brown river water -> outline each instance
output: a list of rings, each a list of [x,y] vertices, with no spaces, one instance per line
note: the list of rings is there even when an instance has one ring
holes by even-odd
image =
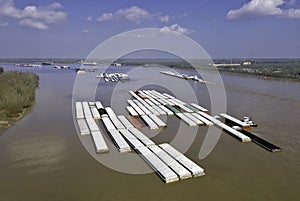
[[[190,158],[206,170],[205,176],[167,184],[163,183],[155,173],[141,174],[129,174],[116,171],[100,163],[86,150],[77,134],[74,124],[72,112],[72,97],[73,87],[76,76],[74,70],[61,70],[50,67],[44,67],[40,69],[22,69],[9,64],[0,64],[7,70],[19,70],[32,71],[40,75],[40,85],[36,92],[36,103],[32,111],[13,126],[0,135],[0,201],[33,201],[80,200],[84,201],[95,200],[196,200],[292,200],[299,200],[300,176],[300,83],[277,80],[268,80],[257,77],[225,74],[221,75],[225,84],[227,103],[227,112],[236,117],[251,116],[259,126],[253,129],[254,133],[282,148],[283,152],[271,153],[253,143],[242,143],[226,133],[222,133],[221,137],[212,152],[202,160],[198,158],[199,151],[203,142],[207,128],[203,127],[199,128],[191,144],[184,154]],[[136,89],[140,87],[139,81],[145,79],[164,80],[169,83],[174,83],[178,98],[188,102],[185,86],[180,84],[180,79],[160,74],[160,70],[171,70],[167,68],[147,67],[147,73],[132,74],[128,82],[120,83],[124,88],[115,89],[115,84],[100,82],[95,96],[107,106],[111,105],[118,114],[127,114],[125,107],[129,95],[126,88]],[[168,127],[160,133],[153,135],[152,139],[157,143],[170,142],[174,137],[179,121],[172,116],[168,121]],[[200,104],[210,109],[210,99],[205,85],[191,81],[185,81],[193,89]],[[163,86],[157,86],[155,80],[152,85],[143,86],[144,89],[156,89],[168,92],[168,88]],[[111,71],[132,71],[135,67],[113,67]],[[142,160],[136,164],[130,164],[134,167],[138,165],[148,168]],[[111,100],[110,95],[113,90],[117,98]],[[93,100],[83,96],[77,100]],[[90,81],[92,85],[96,80],[93,75]],[[194,128],[188,128],[192,133]],[[145,129],[145,133],[151,133]]]

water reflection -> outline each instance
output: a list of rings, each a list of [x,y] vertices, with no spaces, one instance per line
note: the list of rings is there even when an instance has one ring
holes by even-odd
[[[26,173],[30,174],[34,174],[38,173],[51,171],[56,170],[62,168],[60,163],[64,158],[65,145],[63,140],[56,136],[34,136],[36,137],[25,138],[21,138],[8,145],[8,153],[12,166],[13,167],[28,168]]]

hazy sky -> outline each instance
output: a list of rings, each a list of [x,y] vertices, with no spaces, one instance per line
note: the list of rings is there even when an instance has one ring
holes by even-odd
[[[0,0],[0,58],[10,58],[27,57],[42,58],[65,57],[72,58],[85,56],[102,42],[116,34],[134,29],[155,27],[160,29],[177,31],[190,37],[198,43],[214,58],[251,57],[252,53],[258,58],[300,58],[300,0],[234,0],[230,1],[224,0],[120,0],[87,0],[83,1],[65,0]]]

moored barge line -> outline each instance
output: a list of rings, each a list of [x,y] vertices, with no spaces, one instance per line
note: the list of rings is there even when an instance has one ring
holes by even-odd
[[[90,133],[88,126],[85,120],[86,119],[77,119],[78,127],[81,135],[89,135]]]
[[[245,130],[242,130],[238,131],[249,137],[254,143],[271,152],[281,152],[282,150],[281,148],[261,138]]]
[[[148,115],[149,114],[151,114],[151,112],[142,104],[137,100],[133,100],[133,101],[144,113]]]
[[[151,130],[158,129],[159,129],[159,128],[155,122],[147,115],[142,115],[141,117],[149,127]]]
[[[198,109],[203,112],[208,114],[208,110],[205,108],[197,104],[193,103],[191,103],[191,107],[192,105],[193,107]]]
[[[129,131],[137,138],[146,146],[156,145],[155,144],[150,138],[149,138],[144,134],[142,132],[135,128],[130,128]]]
[[[126,140],[131,146],[133,149],[137,149],[139,147],[144,147],[144,146],[141,141],[140,141],[131,133],[126,129],[120,129],[119,131],[123,136]]]
[[[120,153],[130,152],[131,150],[131,149],[127,142],[126,141],[119,132],[120,131],[114,130],[109,130],[108,132],[112,140],[116,146],[119,150]]]
[[[131,116],[137,117],[140,115],[130,106],[126,106],[127,111],[128,111]]]
[[[76,119],[83,119],[84,117],[83,109],[82,104],[81,102],[76,102],[75,105],[76,115]]]
[[[185,122],[187,125],[192,126],[197,126],[197,124],[182,113],[176,113],[175,115]]]
[[[92,131],[100,131],[98,126],[93,118],[87,118],[86,120],[89,128],[91,132]]]
[[[102,153],[109,152],[109,149],[105,141],[101,132],[99,131],[92,131],[91,134],[96,150],[96,153]]]
[[[153,106],[153,107],[159,114],[160,115],[166,115],[167,113],[159,107],[163,105],[158,106],[156,105]]]
[[[203,168],[202,168],[191,160],[177,150],[169,144],[165,143],[164,144],[160,144],[159,146],[185,167],[192,173],[194,177],[201,176],[205,175],[205,172]]]
[[[200,112],[197,113],[206,118],[210,121],[214,123],[214,125],[218,126],[220,128],[225,131],[229,134],[236,138],[242,142],[251,142],[251,139],[247,136],[225,124],[211,116],[203,112],[198,111]]]
[[[93,118],[92,115],[88,102],[82,102],[82,104],[84,115],[86,119],[89,118]]]
[[[118,115],[118,118],[122,123],[125,127],[126,129],[133,128],[134,128],[134,127],[127,118],[123,115]]]
[[[225,122],[229,121],[235,125],[239,126],[243,129],[249,131],[251,131],[251,127],[250,125],[246,123],[241,121],[242,120],[236,119],[236,118],[224,113],[218,115],[222,117],[225,119]]]
[[[127,100],[128,104],[137,112],[139,116],[144,115],[145,115],[145,112],[139,108],[135,102],[131,100]]]
[[[167,113],[168,116],[174,115],[174,113],[170,110],[164,106],[163,105],[159,105],[158,107],[163,110],[163,111]]]
[[[192,176],[191,172],[190,172],[177,161],[167,153],[161,148],[157,145],[152,145],[154,146],[149,146],[149,149],[156,155],[165,163],[178,175],[181,180],[189,178],[193,177]]]
[[[102,117],[102,119],[101,119],[107,131],[112,130],[116,130],[116,128],[109,118],[110,117]]]
[[[118,120],[117,116],[110,116],[110,118],[113,123],[117,129],[125,129],[124,125],[123,125],[119,119]]]
[[[144,127],[137,119],[137,118],[132,117],[134,116],[129,115],[127,116],[128,120],[135,126],[133,127],[141,129]]]
[[[145,159],[145,160],[149,165],[149,166],[153,168],[153,169],[160,177],[165,183],[169,183],[174,182],[179,180],[178,176],[163,162],[151,151],[146,147],[138,147],[137,150],[141,157]]]
[[[172,112],[176,114],[176,113],[180,113],[181,112],[174,107],[170,105],[165,105],[165,107],[172,111]]]
[[[90,106],[90,107],[92,114],[93,118],[96,119],[100,119],[101,117],[99,112],[97,108],[95,107],[97,106]]]
[[[163,122],[160,118],[153,114],[149,114],[151,115],[147,115],[160,127],[166,127],[167,126],[165,122]]]
[[[194,116],[193,117],[192,113],[183,113],[183,114],[193,121],[198,125],[200,126],[205,124],[200,120]]]
[[[191,113],[192,115],[201,121],[207,126],[212,126],[213,124],[213,123],[200,115],[201,114],[195,113]]]

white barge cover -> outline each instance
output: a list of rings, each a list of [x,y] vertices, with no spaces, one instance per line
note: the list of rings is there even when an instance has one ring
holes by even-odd
[[[192,113],[183,113],[183,114],[193,121],[198,125],[203,125],[204,123],[200,120],[194,116],[193,117]]]
[[[181,109],[189,113],[195,112],[194,111],[187,107],[182,104],[177,104]]]
[[[84,117],[83,108],[82,107],[82,103],[81,102],[77,102],[75,103],[76,113],[76,119],[83,119]]]
[[[87,119],[86,120],[88,125],[90,129],[90,131],[99,131],[99,127],[98,126],[93,118],[89,118]]]
[[[112,109],[113,108],[107,107],[105,109],[109,117],[114,116],[116,117],[116,115]]]
[[[211,126],[213,125],[213,123],[200,115],[201,114],[195,113],[191,113],[191,114],[204,123],[206,124],[204,125]]]
[[[100,114],[98,110],[95,106],[91,106],[91,111],[94,119],[100,119],[101,118]]]
[[[168,154],[158,146],[156,145],[154,145],[149,147],[149,149],[153,152],[174,171],[178,175],[181,180],[184,179],[191,178],[192,176],[192,174],[184,167],[177,161]]]
[[[123,125],[119,119],[118,120],[117,116],[110,116],[110,118],[113,123],[117,129],[125,129],[124,125]]]
[[[160,104],[156,99],[152,98],[148,99],[156,105],[160,105]]]
[[[126,108],[130,115],[135,117],[139,116],[137,112],[130,106],[127,106]]]
[[[155,144],[155,143],[140,131],[138,129],[134,128],[130,128],[129,131],[136,137],[146,146],[156,145]]]
[[[159,115],[166,115],[167,113],[158,106],[156,105],[153,106],[153,107],[157,112],[158,110]]]
[[[153,114],[149,114],[151,115],[147,115],[160,127],[166,127],[167,125],[167,124],[163,122],[160,118]]]
[[[140,141],[131,133],[126,129],[120,129],[119,131],[124,137],[129,144],[135,149],[137,149],[139,147],[144,147],[143,143]]]
[[[240,126],[245,127],[249,127],[250,125],[244,122],[242,122],[242,121],[231,116],[224,113],[223,114],[219,114],[220,116],[233,122],[239,125]]]
[[[198,165],[185,156],[177,150],[170,145],[170,144],[165,143],[163,144],[158,145],[165,151],[169,154],[180,163],[184,166],[192,173],[195,178],[197,176],[201,176],[205,175],[204,169],[202,168]]]
[[[154,106],[150,106],[146,109],[150,110],[151,113],[158,116],[159,115],[161,114],[155,109],[154,108],[155,104]]]
[[[156,98],[156,97],[152,95],[149,91],[143,90],[143,93],[147,95],[148,95],[149,99],[152,98]]]
[[[109,135],[110,133],[111,138],[117,147],[119,149],[120,153],[129,152],[131,151],[131,149],[127,142],[125,140],[119,132],[120,131],[114,130],[109,130]]]
[[[133,128],[134,128],[134,127],[124,115],[119,115],[118,118],[126,128],[126,129]]]
[[[187,124],[190,126],[197,126],[197,124],[186,116],[184,114],[180,113],[176,113],[175,115],[179,117],[181,119]]]
[[[163,105],[159,105],[158,107],[167,113],[168,116],[174,115],[174,113],[170,110],[164,106]]]
[[[90,134],[90,132],[87,124],[85,120],[86,119],[77,119],[77,121],[79,129],[81,135],[86,135]]]
[[[101,102],[99,101],[95,102],[95,103],[98,110],[100,109],[104,109],[104,108]]]
[[[151,130],[155,129],[159,129],[159,127],[155,124],[153,120],[151,120],[149,116],[145,115],[143,115],[140,117],[144,120]]]
[[[145,115],[144,111],[139,108],[132,100],[129,100],[127,101],[130,106],[141,116],[141,115]]]
[[[105,126],[108,131],[111,130],[116,130],[115,126],[113,124],[109,118],[107,117],[102,117],[102,120]]]
[[[159,97],[164,99],[168,98],[166,96],[160,93],[155,90],[150,90]]]
[[[252,140],[249,137],[234,129],[230,127],[218,120],[207,114],[203,112],[198,112],[200,115],[206,118],[211,121],[216,125],[221,128],[227,131],[228,133],[237,138],[241,141],[244,142],[249,142]]]
[[[203,112],[208,113],[208,111],[205,107],[204,109],[203,107],[198,105],[194,103],[191,103],[192,106],[198,109]]]
[[[136,105],[146,114],[151,114],[151,113],[142,103],[137,100],[133,100]]]
[[[154,171],[160,176],[162,180],[166,183],[174,182],[179,180],[178,176],[163,162],[152,152],[146,147],[139,147],[138,149],[137,147],[137,152],[142,156],[149,165],[149,166],[153,168]]]
[[[108,152],[109,150],[107,145],[105,141],[101,132],[99,131],[92,131],[91,134],[96,150],[97,153],[101,153]]]
[[[156,105],[149,99],[145,99],[146,102],[151,106]]]
[[[93,118],[92,115],[88,102],[82,102],[83,109],[85,117],[86,118]]]

